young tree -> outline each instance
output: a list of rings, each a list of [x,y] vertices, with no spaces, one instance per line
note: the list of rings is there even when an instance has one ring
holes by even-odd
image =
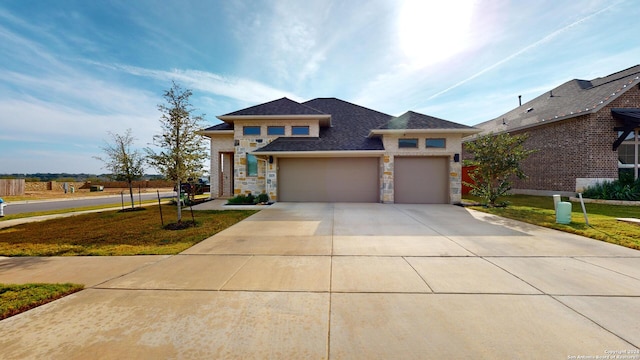
[[[127,181],[129,189],[131,201],[131,208],[134,208],[133,186],[132,182],[141,178],[144,174],[144,159],[140,151],[132,149],[135,140],[131,133],[131,129],[129,129],[123,134],[109,133],[114,143],[108,143],[101,149],[105,152],[106,158],[96,157],[95,158],[105,163],[105,168],[111,173],[114,180]]]
[[[165,103],[157,106],[162,115],[160,119],[162,134],[153,136],[154,145],[160,147],[161,151],[157,153],[151,148],[145,148],[148,163],[155,168],[168,179],[174,181],[179,195],[181,191],[181,182],[189,178],[198,178],[202,174],[203,162],[208,156],[202,137],[195,132],[202,128],[201,123],[203,119],[203,115],[193,116],[194,109],[189,99],[192,94],[191,90],[182,88],[173,81],[172,87],[164,92]],[[178,213],[177,218],[179,224],[181,220],[181,203],[179,198],[177,204]]]
[[[473,154],[473,160],[468,160],[464,164],[476,167],[468,174],[474,183],[464,183],[471,188],[470,194],[483,198],[489,206],[495,206],[498,197],[509,195],[508,191],[512,188],[510,178],[514,175],[521,179],[526,177],[519,164],[536,150],[526,150],[523,145],[527,138],[526,134],[513,136],[507,133],[496,134],[490,133],[465,144],[466,149]]]

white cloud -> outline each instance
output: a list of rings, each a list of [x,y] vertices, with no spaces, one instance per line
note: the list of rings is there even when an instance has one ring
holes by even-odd
[[[122,132],[131,127],[135,137],[148,142],[152,134],[159,130],[157,111],[147,115],[140,113],[135,114],[127,113],[97,114],[58,104],[47,102],[32,98],[22,99],[6,99],[0,100],[0,111],[3,115],[1,123],[3,130],[3,136],[10,140],[19,140],[23,142],[67,144],[71,143],[93,145],[107,138],[107,132]]]
[[[141,76],[166,81],[174,80],[192,89],[207,92],[211,94],[223,96],[249,103],[260,103],[282,97],[286,97],[298,101],[303,100],[296,95],[252,80],[242,78],[225,76],[203,71],[174,69],[173,71],[155,70],[125,65],[117,65],[116,67],[132,75]]]

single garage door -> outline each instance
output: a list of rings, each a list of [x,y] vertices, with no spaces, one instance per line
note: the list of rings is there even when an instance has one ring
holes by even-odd
[[[285,202],[379,202],[379,158],[278,158],[278,200]]]
[[[395,157],[394,162],[394,203],[413,203],[432,204],[449,203],[449,168],[448,164],[449,160],[447,157]]]

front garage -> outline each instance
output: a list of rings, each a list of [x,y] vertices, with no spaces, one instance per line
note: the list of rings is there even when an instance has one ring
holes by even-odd
[[[365,158],[278,158],[278,200],[285,202],[379,202],[379,158],[375,157]]]
[[[445,204],[450,202],[449,195],[449,157],[395,157],[394,164],[394,202],[399,203],[440,204]]]

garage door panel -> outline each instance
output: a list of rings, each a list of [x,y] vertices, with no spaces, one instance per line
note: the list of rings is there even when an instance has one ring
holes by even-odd
[[[318,202],[379,202],[379,177],[378,173],[379,163],[378,158],[280,158],[278,162],[278,197],[279,201]]]
[[[394,162],[394,203],[449,203],[449,165],[447,157],[395,157]]]

